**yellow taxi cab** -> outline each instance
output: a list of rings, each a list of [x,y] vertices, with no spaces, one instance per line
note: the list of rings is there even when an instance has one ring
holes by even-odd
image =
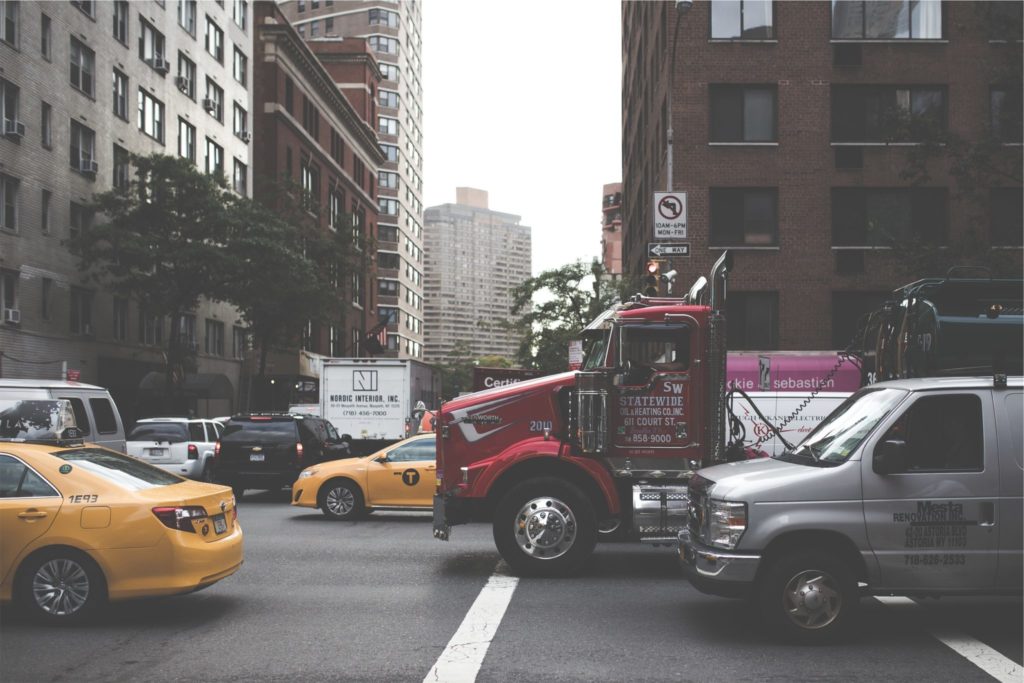
[[[358,518],[368,511],[379,508],[431,509],[436,485],[436,448],[435,435],[431,433],[417,435],[398,442],[369,456],[324,462],[304,469],[292,487],[294,506],[318,508],[330,519],[347,520]]]
[[[236,572],[243,562],[243,537],[231,488],[188,480],[120,453],[82,442],[69,402],[58,400],[0,400],[0,602],[14,602],[40,620],[59,623],[81,619],[109,600],[185,593],[204,588]]]

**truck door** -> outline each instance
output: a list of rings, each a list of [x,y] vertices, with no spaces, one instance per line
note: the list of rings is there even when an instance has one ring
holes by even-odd
[[[610,418],[614,458],[631,458],[631,464],[640,469],[646,469],[642,462],[650,458],[697,457],[696,449],[689,451],[680,449],[693,448],[700,437],[700,420],[695,403],[698,392],[691,369],[697,337],[695,324],[674,323],[626,325],[621,326],[619,339],[621,379],[611,397]]]
[[[991,391],[923,392],[911,401],[880,438],[865,451],[862,464],[865,518],[868,541],[879,564],[881,587],[899,589],[947,589],[991,586],[996,577],[999,532],[999,479]],[[905,441],[905,465],[899,473],[884,474],[875,473],[873,456],[886,440]]]

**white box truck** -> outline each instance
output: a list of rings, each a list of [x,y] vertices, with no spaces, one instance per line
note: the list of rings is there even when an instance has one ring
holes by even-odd
[[[409,359],[332,358],[323,360],[320,382],[320,407],[322,416],[333,424],[339,433],[351,435],[353,455],[369,454],[416,432],[420,418],[413,413],[419,408],[436,409],[441,391],[440,374],[434,367]]]

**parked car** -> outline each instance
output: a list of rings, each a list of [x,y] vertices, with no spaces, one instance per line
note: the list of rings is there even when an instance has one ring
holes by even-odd
[[[215,475],[217,481],[232,486],[239,500],[248,488],[276,490],[291,485],[303,468],[316,463],[350,457],[349,445],[351,437],[339,434],[331,423],[319,417],[287,414],[252,414],[232,417],[225,425],[221,436],[214,449]]]
[[[107,389],[94,385],[53,380],[0,379],[0,400],[55,399],[64,399],[69,401],[73,410],[77,427],[85,441],[124,453],[126,448],[125,430],[118,410]]]
[[[52,624],[80,620],[109,600],[188,593],[210,585],[238,571],[243,561],[243,538],[231,490],[221,486],[187,480],[123,454],[82,442],[67,400],[25,400],[0,398],[0,528],[3,534],[0,546],[0,603],[13,601],[35,618]]]
[[[689,527],[679,533],[681,565],[692,584],[706,593],[755,599],[771,629],[808,642],[827,639],[850,622],[861,595],[1020,594],[1024,580],[1022,569],[1022,524],[1024,379],[997,377],[980,378],[916,379],[877,383],[854,393],[795,448],[769,459],[730,463],[700,470],[689,482]]]
[[[138,420],[127,436],[127,453],[164,470],[192,479],[213,482],[213,461],[215,445],[223,428],[221,424],[211,420],[174,417],[150,418]]]

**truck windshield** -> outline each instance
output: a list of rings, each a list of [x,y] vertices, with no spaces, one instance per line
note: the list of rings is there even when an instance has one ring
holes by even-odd
[[[603,367],[610,333],[609,329],[601,331],[589,331],[585,332],[583,337],[584,357],[585,358],[582,369],[586,371],[596,370]]]
[[[776,457],[791,462],[811,460],[816,463],[835,465],[845,462],[870,433],[907,394],[905,390],[881,388],[869,388],[860,391],[849,397],[824,420],[797,446],[791,451],[787,451]]]

